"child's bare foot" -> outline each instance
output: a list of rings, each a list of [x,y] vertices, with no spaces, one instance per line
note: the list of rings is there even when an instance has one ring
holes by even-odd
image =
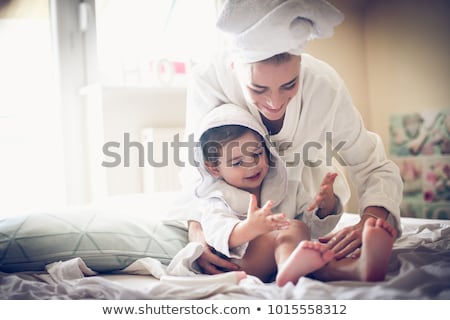
[[[384,281],[387,272],[387,268],[390,260],[393,244],[397,234],[396,230],[385,220],[380,219],[368,218],[365,223],[362,238],[362,242],[361,255],[358,262],[358,266],[360,277],[362,281]]]
[[[278,286],[283,286],[289,282],[296,284],[299,278],[323,267],[327,263],[333,259],[334,255],[332,251],[327,249],[326,245],[318,242],[306,241],[301,241],[289,257],[280,268],[277,275],[276,282]]]

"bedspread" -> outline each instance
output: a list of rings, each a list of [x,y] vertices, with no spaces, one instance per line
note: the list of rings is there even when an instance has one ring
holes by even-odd
[[[151,257],[140,259],[121,271],[113,274],[99,274],[90,270],[80,258],[49,264],[44,272],[0,273],[0,299],[155,299],[159,300],[172,299],[450,299],[450,222],[429,220],[416,224],[413,219],[402,219],[404,234],[395,243],[386,280],[382,282],[337,281],[323,282],[305,277],[301,278],[296,285],[290,283],[279,289],[275,283],[266,284],[252,276],[248,276],[239,282],[240,276],[234,273],[215,276],[200,275],[196,270],[194,261],[201,252],[201,244],[191,243],[176,256],[167,267]]]

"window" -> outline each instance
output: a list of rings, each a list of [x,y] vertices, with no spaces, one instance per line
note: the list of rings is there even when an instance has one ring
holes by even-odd
[[[174,86],[184,90],[190,66],[207,58],[215,49],[218,43],[214,25],[220,0],[32,0],[0,1],[0,71],[0,85],[2,89],[0,100],[0,195],[0,216],[44,210],[69,205],[86,203],[105,193],[106,179],[93,154],[100,151],[104,132],[122,132],[127,129],[123,123],[117,124],[121,116],[113,119],[102,113],[110,107],[100,100],[95,107],[89,106],[90,88],[114,88],[118,86]],[[84,14],[80,7],[83,3],[96,9]],[[83,14],[89,15],[85,30],[83,26]],[[123,112],[132,113],[137,111],[124,108]],[[138,124],[134,124],[133,130],[139,130]],[[99,110],[98,118],[91,116]]]
[[[14,1],[0,8],[0,42],[2,46],[0,53],[0,86],[2,93],[0,97],[0,192],[1,196],[0,207],[0,215],[5,216],[57,206],[65,204],[65,198],[61,128],[61,112],[57,103],[55,70],[52,51],[47,1],[33,1],[32,5],[27,1]]]
[[[98,61],[100,71],[101,83],[107,85],[172,85],[181,86],[185,85],[187,71],[191,65],[208,57],[216,47],[217,43],[215,24],[217,4],[215,0],[96,0],[96,17]]]

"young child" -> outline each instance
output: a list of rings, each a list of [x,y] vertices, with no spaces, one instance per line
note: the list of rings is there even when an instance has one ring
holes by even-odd
[[[339,199],[333,194],[333,184],[337,174],[328,174],[324,179],[316,199],[312,200],[294,180],[289,181],[284,163],[265,139],[266,133],[263,128],[248,111],[233,105],[223,105],[212,110],[204,119],[198,131],[201,150],[196,150],[202,179],[196,190],[197,195],[202,201],[203,210],[200,218],[194,219],[201,223],[207,243],[222,255],[230,258],[249,274],[255,275],[265,282],[273,280],[275,273],[277,285],[282,286],[289,282],[296,284],[299,278],[321,268],[333,258],[333,254],[325,244],[311,241],[311,230],[320,230],[322,235],[332,230],[339,218],[336,211],[341,211]]]

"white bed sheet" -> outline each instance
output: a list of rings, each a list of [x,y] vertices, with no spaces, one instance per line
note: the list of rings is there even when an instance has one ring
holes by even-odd
[[[102,299],[127,300],[154,299],[159,300],[182,299],[269,299],[273,300],[298,299],[450,299],[450,221],[406,218],[402,218],[403,234],[395,243],[386,281],[376,283],[348,281],[323,282],[304,277],[296,285],[288,284],[282,288],[277,287],[275,283],[265,284],[254,277],[250,276],[238,283],[233,275],[228,275],[225,279],[214,276],[193,276],[190,270],[192,259],[182,260],[176,264],[176,268],[167,273],[167,267],[150,258],[140,259],[122,273],[116,274],[95,274],[85,266],[81,259],[74,259],[48,266],[48,272],[0,273],[0,299]],[[106,202],[96,206],[120,212],[120,207],[139,202],[142,213],[148,212],[142,196],[118,200],[114,203]],[[357,215],[345,213],[337,228],[352,224],[358,219]],[[167,274],[175,275],[183,281],[168,281]],[[193,246],[190,250],[199,250]]]

